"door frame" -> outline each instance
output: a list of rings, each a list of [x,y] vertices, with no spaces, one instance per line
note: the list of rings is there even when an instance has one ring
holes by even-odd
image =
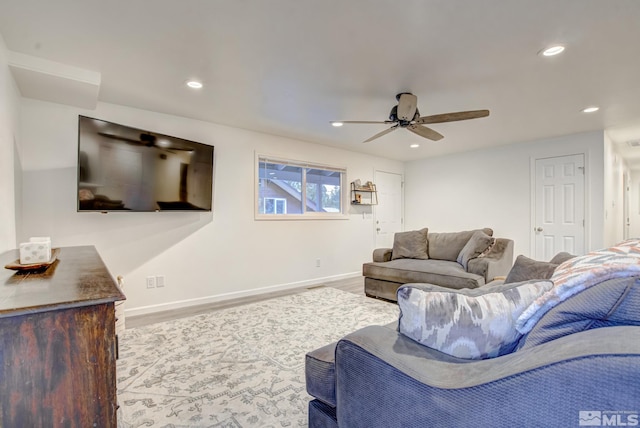
[[[576,152],[559,153],[546,155],[530,156],[530,225],[529,229],[530,243],[530,254],[533,258],[536,253],[536,237],[535,233],[536,221],[536,161],[538,160],[577,155],[582,155],[584,159],[584,219],[585,223],[584,228],[584,250],[587,251],[591,248],[591,194],[591,171],[588,151]]]
[[[405,179],[404,172],[401,173],[379,169],[374,168],[373,173],[373,177],[374,183],[377,183],[377,174],[379,173],[392,174],[400,176],[401,181],[400,198],[400,209],[401,231],[404,231],[405,224],[404,220],[405,214]],[[373,206],[372,230],[373,246],[376,247],[377,235],[376,226],[377,210],[377,206]]]

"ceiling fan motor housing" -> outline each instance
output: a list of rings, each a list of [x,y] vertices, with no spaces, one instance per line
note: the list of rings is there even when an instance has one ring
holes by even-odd
[[[399,123],[401,127],[405,127],[411,124],[412,121],[417,120],[420,116],[420,114],[418,108],[416,108],[415,113],[412,119],[408,120],[406,120],[398,118],[397,111],[398,107],[396,104],[391,110],[389,116],[389,120],[394,122],[398,122]]]

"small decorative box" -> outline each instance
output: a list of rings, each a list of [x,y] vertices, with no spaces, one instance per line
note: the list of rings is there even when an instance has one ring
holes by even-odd
[[[45,263],[51,259],[51,242],[50,238],[43,238],[37,237],[30,239],[30,242],[20,244],[20,263],[26,265],[30,264]]]

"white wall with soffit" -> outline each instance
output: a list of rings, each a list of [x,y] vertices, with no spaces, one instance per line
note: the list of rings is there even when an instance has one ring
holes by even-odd
[[[372,180],[375,168],[402,173],[404,163],[290,139],[174,116],[101,103],[96,110],[85,110],[29,99],[22,99],[23,181],[24,206],[22,239],[32,236],[51,236],[54,246],[95,245],[112,274],[125,276],[128,316],[318,283],[322,281],[360,275],[362,263],[370,259],[374,244],[372,213],[347,207],[349,215],[347,220],[254,221],[254,176],[255,153],[268,153],[287,158],[347,167],[347,182],[355,179]],[[78,114],[201,142],[215,146],[214,209],[213,213],[76,213],[76,178]],[[145,279],[149,276],[165,276],[165,287],[147,290]]]
[[[18,139],[19,91],[9,71],[7,57],[8,53],[3,39],[0,34],[0,202],[0,253],[16,247],[16,236],[18,227],[20,207],[15,203],[21,199],[16,197],[16,187],[19,188],[20,164],[17,144]]]
[[[448,232],[485,227],[494,228],[494,236],[514,239],[514,257],[521,253],[531,258],[532,216],[531,182],[532,176],[530,169],[533,159],[584,153],[586,166],[585,182],[586,196],[586,241],[587,251],[602,248],[604,224],[603,209],[604,187],[603,174],[604,154],[603,131],[598,131],[520,143],[452,155],[409,162],[405,164],[405,231],[427,227],[434,232]]]

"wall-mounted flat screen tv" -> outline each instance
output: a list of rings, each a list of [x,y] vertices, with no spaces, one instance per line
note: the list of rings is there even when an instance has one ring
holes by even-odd
[[[120,211],[148,212],[153,211],[212,211],[214,147],[209,145],[79,115],[78,148],[77,211],[95,211],[99,212]]]

